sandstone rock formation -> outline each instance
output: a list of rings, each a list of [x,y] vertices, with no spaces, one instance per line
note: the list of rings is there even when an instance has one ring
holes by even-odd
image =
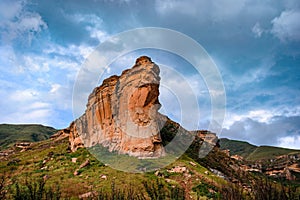
[[[164,155],[164,150],[159,132],[163,122],[163,116],[158,113],[158,109],[161,107],[158,99],[160,78],[159,73],[159,68],[149,57],[143,56],[136,60],[135,65],[130,69],[123,71],[120,77],[115,75],[109,78],[104,80],[101,86],[95,88],[89,97],[85,113],[79,118],[72,122],[69,128],[65,129],[70,134],[69,139],[71,151],[76,151],[77,148],[84,146],[91,147],[99,144],[108,148],[109,151],[116,151],[122,154],[128,154],[132,156],[147,158],[148,157],[159,157]]]

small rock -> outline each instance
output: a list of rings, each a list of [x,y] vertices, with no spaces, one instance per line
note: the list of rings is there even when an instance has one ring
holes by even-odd
[[[79,173],[77,168],[73,174],[75,176],[77,176]]]
[[[71,162],[72,161],[74,163],[76,163],[77,159],[78,158],[72,158]]]
[[[171,179],[165,179],[166,182],[169,183],[171,182]]]
[[[93,197],[94,197],[95,193],[96,192],[89,192],[82,194],[78,196],[80,200],[81,199],[87,199]]]
[[[85,162],[80,165],[78,169],[76,169],[74,173],[73,172],[74,176],[75,176],[79,174],[78,170],[79,171],[82,167],[83,168],[88,165],[90,164],[90,162],[88,158]]]
[[[101,175],[100,178],[106,180],[107,180],[107,176],[105,175]]]
[[[175,168],[174,166],[171,170],[167,170],[168,172],[173,173],[183,173],[188,171],[186,167],[175,166]]]
[[[195,163],[191,161],[188,163],[192,165],[192,166],[196,166],[196,163]]]
[[[49,179],[49,175],[44,175],[43,178],[44,182]]]
[[[80,169],[90,164],[90,162],[88,158],[85,162],[80,165],[79,169]]]

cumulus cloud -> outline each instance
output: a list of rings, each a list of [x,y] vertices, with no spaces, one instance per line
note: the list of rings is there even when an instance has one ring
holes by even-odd
[[[297,142],[300,136],[300,116],[271,116],[269,112],[264,111],[252,112],[254,113],[249,114],[249,117],[245,117],[238,118],[227,128],[223,129],[222,137],[227,137],[233,139],[241,140],[245,140],[256,145],[274,145],[289,148],[293,148],[300,149],[300,143]]]
[[[1,42],[4,43],[9,43],[13,40],[17,38],[22,40],[22,42],[26,44],[30,44],[33,38],[39,33],[43,30],[47,29],[47,24],[38,13],[29,11],[26,8],[26,1],[1,1],[0,6],[1,16],[0,20]]]
[[[68,125],[72,118],[70,114],[72,102],[71,100],[72,92],[72,85],[67,85],[63,86],[58,84],[52,84],[48,91],[46,88],[42,90],[39,87],[39,90],[33,88],[21,89],[19,85],[15,85],[15,88],[11,89],[0,87],[0,96],[5,97],[5,101],[1,101],[0,105],[1,113],[0,119],[1,123],[38,123],[53,126],[57,128],[62,128]],[[69,116],[63,119],[67,112]],[[11,87],[14,84],[8,83]],[[51,83],[46,82],[47,86]],[[67,119],[70,121],[63,121]]]
[[[279,138],[278,139],[278,146],[281,147],[293,149],[300,149],[300,135],[295,135],[297,136],[287,136]]]
[[[298,10],[286,10],[281,13],[279,17],[274,18],[271,22],[273,26],[271,32],[272,33],[283,42],[292,41],[300,41],[300,25],[299,21],[300,17],[300,11]]]
[[[24,1],[6,0],[2,0],[0,4],[0,11],[2,18],[7,19],[12,19],[20,13],[23,7]]]
[[[283,105],[275,108],[263,109],[262,108],[250,110],[244,113],[240,114],[232,112],[227,112],[226,117],[226,119],[223,125],[225,125],[223,127],[228,129],[231,126],[236,122],[239,121],[244,121],[248,119],[252,119],[260,123],[264,123],[269,124],[273,123],[274,119],[276,121],[279,116],[290,118],[288,117],[293,117],[300,116],[300,107],[298,106],[294,107],[290,107]]]
[[[0,105],[2,112],[0,119],[1,122],[12,123],[36,123],[49,124],[49,118],[51,118],[53,111],[50,104],[44,101],[39,91],[31,89],[27,89],[25,90],[17,90],[6,94],[6,101],[1,101]],[[3,96],[3,93],[7,93],[7,91],[1,91],[0,92]]]
[[[82,62],[92,49],[92,47],[70,45],[66,47],[50,42],[47,48],[39,54],[33,53],[26,53],[18,55],[12,47],[7,45],[0,47],[0,51],[1,55],[5,55],[0,58],[1,74],[2,74],[0,87],[1,95],[5,100],[0,103],[1,114],[0,121],[7,123],[41,123],[53,126],[57,128],[62,128],[68,125],[72,119],[72,93],[74,80]]]

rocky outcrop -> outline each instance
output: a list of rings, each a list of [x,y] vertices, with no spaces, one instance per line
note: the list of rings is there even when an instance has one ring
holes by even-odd
[[[215,146],[215,145],[219,146],[218,139],[217,135],[214,133],[207,130],[198,130],[196,131],[192,131],[192,134],[195,134],[196,137],[198,137],[203,141],[213,146]]]
[[[163,118],[158,112],[160,105],[158,98],[160,78],[159,73],[159,67],[146,56],[142,56],[136,60],[135,65],[130,69],[123,71],[120,77],[115,75],[109,78],[104,80],[101,86],[95,88],[89,97],[85,113],[79,118],[73,122],[67,130],[70,134],[69,139],[71,150],[75,152],[77,148],[84,146],[91,147],[98,144],[108,148],[109,151],[116,151],[122,154],[127,154],[138,157],[159,157],[164,155],[164,150],[159,132],[163,122]]]

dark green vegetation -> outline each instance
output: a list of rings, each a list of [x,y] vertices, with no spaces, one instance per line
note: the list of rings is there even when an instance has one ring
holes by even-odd
[[[285,155],[295,153],[300,153],[300,150],[295,150],[283,148],[274,147],[270,146],[259,146],[261,147],[257,147],[254,152],[251,153],[246,159],[253,160],[271,159],[277,156]]]
[[[256,146],[248,143],[248,142],[232,140],[225,138],[221,138],[219,144],[220,142],[220,149],[224,150],[229,148],[231,156],[232,155],[239,155],[243,157],[247,160],[256,160],[271,159],[276,157],[277,156],[285,155],[293,153],[300,153],[300,150],[296,150],[277,147],[265,146]]]
[[[253,152],[254,152],[257,147],[257,146],[250,144],[247,142],[240,141],[227,139],[228,138],[221,138],[219,142],[220,143],[220,147],[222,150],[229,149],[232,156],[233,155],[239,155],[245,158],[246,158]]]
[[[34,124],[22,125],[4,124],[0,124],[0,150],[8,147],[12,145],[17,142],[34,142],[48,139],[51,135],[58,131],[57,130],[51,127],[40,125]]]

